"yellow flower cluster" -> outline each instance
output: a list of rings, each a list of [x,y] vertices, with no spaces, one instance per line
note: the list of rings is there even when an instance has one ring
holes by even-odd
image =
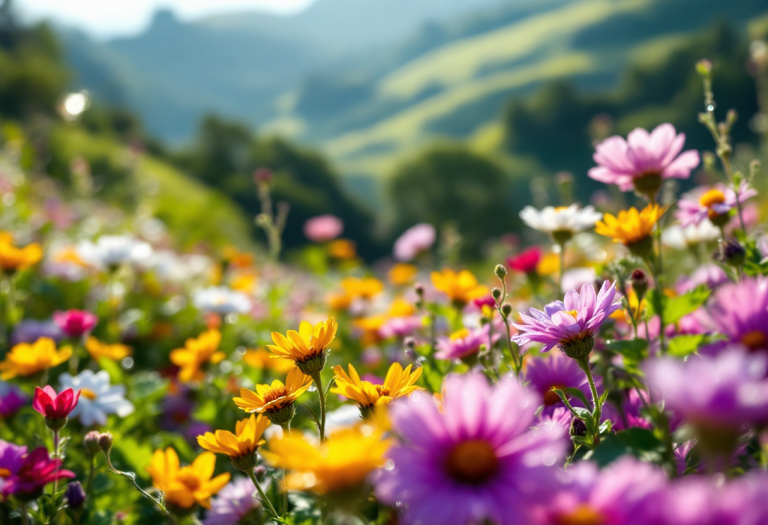
[[[22,343],[15,345],[0,364],[0,379],[8,379],[18,376],[30,376],[54,367],[68,360],[72,354],[72,347],[66,346],[57,351],[56,343],[52,339],[43,337],[32,344]]]
[[[190,466],[181,467],[178,455],[173,448],[168,448],[164,451],[160,450],[155,451],[147,470],[152,478],[154,487],[164,492],[164,499],[166,503],[174,505],[184,509],[191,509],[196,503],[205,508],[210,508],[210,497],[219,492],[230,481],[230,473],[225,473],[212,478],[215,468],[216,456],[211,452],[205,452],[198,456]]]
[[[208,363],[216,364],[222,361],[225,356],[224,352],[217,351],[221,340],[221,333],[217,330],[210,330],[200,335],[198,338],[190,338],[185,343],[185,348],[173,350],[170,354],[170,359],[172,363],[180,367],[179,380],[184,383],[196,381],[201,381],[205,376],[202,370],[202,366]]]

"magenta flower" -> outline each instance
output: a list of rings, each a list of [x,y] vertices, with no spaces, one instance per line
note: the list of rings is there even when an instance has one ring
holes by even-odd
[[[588,399],[590,395],[589,385],[584,373],[575,361],[561,352],[552,352],[545,357],[528,359],[525,370],[524,379],[532,389],[542,396],[545,407],[544,414],[551,413],[557,408],[564,406],[556,393],[551,388],[576,388],[582,390]],[[584,406],[578,399],[569,397],[569,401],[573,406]]]
[[[33,402],[33,409],[48,419],[55,420],[66,419],[72,411],[77,405],[80,397],[81,391],[74,392],[72,388],[68,388],[57,394],[53,387],[49,386],[45,386],[44,388],[36,387]]]
[[[411,261],[422,252],[431,248],[436,239],[436,233],[433,225],[422,223],[412,227],[404,232],[395,242],[394,247],[394,258],[400,261]]]
[[[385,339],[392,337],[402,338],[410,335],[415,331],[422,326],[422,319],[418,316],[404,316],[402,317],[394,317],[387,320],[379,330],[379,336]]]
[[[490,330],[490,324],[483,327],[470,330],[464,329],[458,331],[448,337],[443,336],[438,338],[436,345],[437,351],[434,358],[448,360],[459,359],[467,357],[478,352],[482,344],[489,345],[491,341]],[[494,343],[500,339],[501,334],[498,332],[493,334],[492,339]]]
[[[656,358],[645,365],[648,384],[657,399],[665,400],[665,407],[695,426],[705,430],[716,429],[729,432],[737,430],[745,424],[768,422],[768,380],[765,375],[768,370],[768,355],[761,353],[748,354],[743,348],[732,347],[714,356],[694,356],[685,362],[670,358]]]
[[[651,428],[651,423],[642,416],[641,411],[645,404],[650,402],[646,393],[642,391],[642,398],[636,389],[632,389],[622,396],[623,400],[620,411],[610,402],[603,405],[603,418],[611,420],[613,429],[617,431],[635,427],[642,428]],[[674,428],[677,422],[671,424]]]
[[[573,289],[565,295],[564,301],[556,301],[546,306],[543,312],[531,307],[529,315],[519,313],[524,324],[513,324],[521,332],[511,339],[521,346],[532,342],[544,344],[542,353],[557,346],[570,357],[583,350],[587,346],[591,349],[594,344],[594,338],[605,319],[621,307],[620,299],[616,298],[616,289],[612,283],[605,281],[597,295],[592,284],[583,285],[579,294]]]
[[[569,468],[561,474],[561,485],[545,504],[535,510],[535,519],[527,523],[534,525],[590,524],[609,525],[643,525],[658,524],[659,515],[657,502],[663,495],[667,485],[664,473],[658,468],[630,457],[623,457],[600,471],[595,463],[583,461]]]
[[[517,255],[512,256],[507,259],[507,264],[510,270],[526,274],[535,273],[539,262],[542,256],[542,252],[540,248],[535,246],[525,250]]]
[[[757,195],[757,191],[750,188],[747,182],[743,181],[739,188],[738,195],[730,188],[721,183],[716,184],[713,188],[699,188],[682,196],[678,202],[678,210],[674,213],[681,226],[697,225],[707,219],[720,226],[725,225],[729,219],[728,213],[736,207],[737,203],[744,203],[750,198]]]
[[[2,499],[6,499],[8,495],[12,493],[9,482],[21,469],[24,463],[24,457],[27,452],[27,446],[19,446],[0,439],[0,493]]]
[[[325,242],[336,238],[343,232],[343,223],[341,219],[330,214],[326,214],[312,218],[306,221],[303,228],[305,236],[310,240],[317,243]]]
[[[58,311],[53,314],[53,319],[56,324],[67,336],[75,338],[80,337],[88,333],[94,328],[98,321],[98,317],[94,314],[87,311],[77,310],[69,310],[64,312]]]
[[[417,393],[392,408],[392,418],[395,430],[402,438],[401,443],[390,449],[389,455],[394,467],[379,472],[374,480],[377,494],[381,502],[402,507],[402,524],[431,523],[445,525],[467,525],[489,521],[498,525],[529,523],[527,514],[532,502],[547,501],[557,470],[556,465],[563,457],[567,444],[564,427],[554,424],[542,425],[535,431],[530,430],[541,398],[507,375],[496,386],[490,386],[481,373],[471,373],[463,376],[450,375],[445,379],[442,412],[432,397]]]
[[[720,350],[730,343],[743,346],[752,351],[759,350],[768,350],[768,281],[765,277],[747,278],[742,279],[740,283],[727,283],[722,285],[716,290],[708,308],[695,312],[696,318],[703,326],[726,336],[727,342],[713,343],[702,351],[706,353],[713,353]]]
[[[35,499],[40,496],[45,486],[52,481],[76,477],[73,472],[61,468],[62,461],[58,459],[51,459],[45,447],[40,447],[22,456],[22,460],[20,465],[18,454],[20,448],[26,451],[26,447],[17,447],[13,445],[0,441],[0,468],[4,468],[11,473],[4,480],[2,491],[4,496],[13,495],[18,499],[28,501]],[[9,467],[3,467],[3,444],[17,449],[9,452]]]
[[[15,385],[0,380],[0,419],[11,417],[13,415],[28,402],[28,396]]]
[[[634,188],[643,193],[655,193],[660,187],[663,179],[671,178],[686,179],[690,177],[690,172],[699,165],[700,159],[697,151],[691,150],[681,153],[685,140],[684,133],[677,134],[675,128],[670,124],[660,124],[649,134],[646,130],[638,128],[629,133],[626,142],[622,137],[612,136],[597,145],[593,159],[599,166],[590,169],[588,175],[594,179],[607,184],[617,184],[622,191],[628,191]]]

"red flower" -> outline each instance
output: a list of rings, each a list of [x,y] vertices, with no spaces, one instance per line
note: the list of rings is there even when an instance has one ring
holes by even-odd
[[[48,419],[57,420],[67,418],[79,401],[80,391],[74,392],[70,387],[57,395],[54,389],[50,386],[46,386],[42,389],[39,387],[36,388],[33,401],[33,408]]]
[[[473,303],[476,307],[481,308],[484,306],[494,307],[496,305],[496,301],[492,295],[488,294],[472,300]]]
[[[56,311],[53,315],[53,319],[56,325],[66,334],[71,337],[79,337],[91,331],[98,322],[98,317],[91,312],[79,310],[69,310],[64,312]]]
[[[527,249],[515,256],[508,258],[507,263],[508,267],[512,270],[523,273],[531,273],[535,272],[542,255],[540,248],[536,247],[532,247]]]
[[[45,447],[39,447],[26,455],[24,462],[18,472],[6,479],[3,491],[25,501],[30,501],[40,496],[45,485],[59,479],[76,477],[74,473],[60,468],[62,463],[61,459],[51,459]]]

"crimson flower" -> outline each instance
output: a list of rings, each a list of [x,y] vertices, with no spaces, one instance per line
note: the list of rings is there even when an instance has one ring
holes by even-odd
[[[507,264],[510,269],[518,272],[527,274],[535,272],[538,264],[541,259],[542,253],[540,248],[535,246],[525,250],[517,255],[507,259]]]
[[[17,498],[23,501],[30,501],[40,496],[44,487],[54,481],[66,478],[74,478],[75,474],[71,471],[60,468],[62,463],[61,459],[51,459],[45,447],[39,447],[26,455],[23,459],[23,463],[18,471],[6,479],[2,491],[7,494],[12,494]]]
[[[50,385],[43,388],[37,387],[35,391],[33,402],[33,408],[48,419],[53,420],[58,420],[67,418],[79,401],[80,393],[80,389],[75,393],[70,387],[57,395],[55,390]]]
[[[98,317],[94,314],[90,312],[81,310],[69,310],[67,311],[56,311],[53,315],[53,319],[56,325],[65,333],[71,337],[80,337],[89,332],[94,328],[98,321]]]

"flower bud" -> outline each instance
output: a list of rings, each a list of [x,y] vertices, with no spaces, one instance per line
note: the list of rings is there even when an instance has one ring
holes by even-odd
[[[89,431],[85,436],[83,440],[83,444],[86,451],[89,457],[93,457],[99,453],[101,449],[99,444],[100,438],[100,433],[97,431]]]
[[[507,271],[505,267],[503,265],[499,264],[495,267],[494,273],[499,279],[503,279],[507,275]]]
[[[630,283],[634,291],[637,296],[639,301],[644,297],[647,291],[649,286],[649,282],[647,276],[643,270],[638,268],[633,271],[630,278]]]
[[[713,65],[711,61],[707,59],[703,59],[696,63],[696,70],[699,75],[706,77],[710,75],[712,70]]]
[[[109,431],[104,433],[100,434],[98,442],[99,447],[103,452],[107,453],[111,450],[113,442],[113,436]]]
[[[414,290],[418,297],[423,298],[425,290],[423,284],[419,283],[418,283],[414,286]]]
[[[512,311],[512,306],[506,303],[501,307],[501,311],[505,318],[509,317]]]
[[[273,173],[271,169],[267,168],[258,168],[254,173],[253,178],[254,176],[254,181],[257,185],[261,183],[270,183],[273,177]]]
[[[491,294],[494,300],[498,301],[501,297],[502,294],[502,290],[498,288],[493,288]]]
[[[718,261],[723,264],[727,264],[736,268],[740,267],[744,262],[746,254],[745,248],[734,238],[726,238],[720,245],[717,252],[714,257]]]
[[[66,500],[70,509],[76,510],[82,507],[86,500],[86,494],[80,483],[77,480],[68,484],[65,490],[64,497]]]
[[[416,342],[415,338],[411,337],[406,337],[403,342],[405,347],[409,349],[415,349],[416,343]]]
[[[253,472],[255,476],[258,480],[262,480],[263,478],[266,474],[267,470],[265,466],[261,465],[258,465],[254,467]]]
[[[587,432],[587,428],[585,422],[578,418],[574,417],[571,422],[570,428],[569,432],[571,436],[576,436],[581,437],[585,436]]]

